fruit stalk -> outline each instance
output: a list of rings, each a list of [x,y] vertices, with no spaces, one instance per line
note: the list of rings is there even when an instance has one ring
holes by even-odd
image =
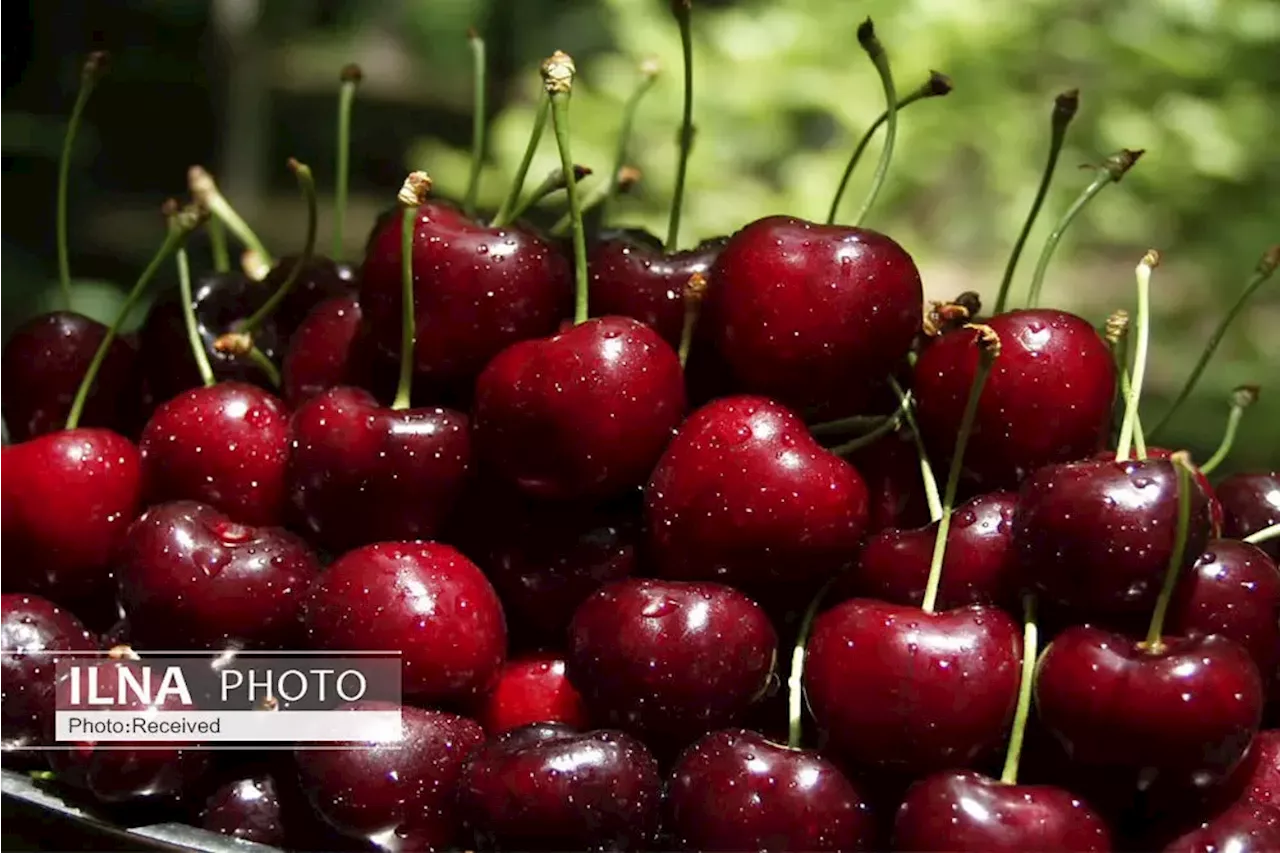
[[[588,317],[588,291],[585,240],[581,206],[571,153],[568,110],[576,68],[571,57],[561,51],[557,51],[542,63],[541,72],[545,88],[550,99],[553,129],[560,155],[562,170],[566,178],[566,190],[573,229],[572,233],[575,273],[575,325],[584,322]]]
[[[484,157],[486,124],[486,61],[484,40],[474,28],[468,31],[468,40],[473,62],[473,121],[470,171],[463,209],[468,217],[473,217],[475,212]]]
[[[402,209],[401,257],[402,263],[402,328],[400,362],[397,390],[391,408],[395,410],[409,409],[410,404],[415,352],[416,323],[414,300],[413,248],[419,207],[424,203],[432,185],[431,179],[425,172],[415,171],[408,175],[397,197]]]
[[[230,269],[230,257],[228,247],[226,231],[221,221],[211,217],[204,225],[209,238],[214,271],[218,273],[227,273]]]
[[[678,353],[679,360],[682,367],[686,366],[702,304],[706,292],[707,284],[705,276],[699,272],[695,272],[689,278],[683,291],[684,315]]]
[[[943,514],[936,478],[934,474],[917,424],[915,420],[910,392],[904,391],[899,382],[891,375],[889,381],[898,399],[912,436],[916,449],[921,471],[922,483],[931,520],[940,521]]]
[[[1159,264],[1159,254],[1154,249],[1148,251],[1136,268],[1137,292],[1137,329],[1132,377],[1126,396],[1126,407],[1117,444],[1116,462],[1128,461],[1138,418],[1138,408],[1145,375],[1149,343],[1150,309],[1150,278],[1152,269]],[[1140,452],[1138,458],[1145,459],[1145,452]]]
[[[1261,544],[1275,539],[1280,538],[1280,523],[1276,523],[1260,530],[1244,538],[1242,541],[1249,544]]]
[[[520,202],[512,215],[512,219],[518,219],[531,207],[535,205],[553,193],[565,189],[568,181],[562,168],[557,168],[550,171],[540,184]],[[579,181],[589,176],[593,173],[590,168],[575,164],[573,168],[573,175],[575,180]],[[569,221],[567,216],[564,221]]]
[[[677,250],[688,162],[695,134],[692,115],[693,105],[693,79],[691,17],[692,0],[672,0],[671,7],[679,28],[682,48],[683,68],[683,105],[675,185],[667,235],[664,248],[668,254]]]
[[[1163,650],[1162,631],[1168,609],[1185,554],[1190,522],[1192,471],[1189,455],[1184,451],[1178,451],[1169,456],[1177,477],[1177,517],[1174,546],[1143,646],[1147,650],[1153,653]]]
[[[363,77],[361,67],[353,63],[344,66],[341,72],[337,120],[337,141],[332,258],[339,261],[344,255],[345,220],[349,186],[351,116],[356,90]]]
[[[819,607],[827,592],[835,582],[834,578],[827,581],[817,593],[807,607],[800,624],[792,654],[788,679],[788,746],[794,749],[801,747],[803,734],[803,675],[807,644]]]
[[[492,228],[501,228],[511,223],[522,193],[527,174],[543,135],[550,108],[550,99],[544,95],[540,100],[532,131],[527,146],[507,194],[491,223]]]
[[[308,218],[306,236],[302,252],[292,267],[286,279],[270,298],[249,318],[238,326],[237,331],[242,334],[252,335],[264,321],[271,317],[293,288],[305,269],[309,266],[313,258],[317,234],[318,216],[315,184],[309,167],[291,157],[287,162],[287,166],[295,175],[306,205]]]
[[[216,381],[198,326],[192,292],[189,262],[185,246],[179,245],[175,251],[179,288],[179,293],[182,306],[184,323],[190,347],[203,387],[212,387]],[[169,217],[169,227],[171,231],[179,228],[176,218],[177,206],[176,202],[171,202],[171,213]]]
[[[1230,410],[1223,437],[1218,447],[1209,459],[1199,467],[1204,475],[1210,474],[1220,466],[1230,453],[1235,439],[1239,424],[1246,409],[1258,400],[1260,389],[1255,385],[1238,386],[1232,393]]]
[[[624,105],[614,161],[607,188],[599,207],[598,214],[601,221],[607,216],[608,206],[621,190],[619,183],[622,171],[626,166],[634,124],[639,105],[645,95],[652,87],[660,70],[657,61],[653,59],[647,59],[640,64],[640,78]]]
[[[1129,313],[1123,309],[1118,309],[1109,316],[1105,326],[1105,336],[1112,352],[1115,369],[1119,382],[1120,401],[1127,401],[1131,392],[1131,379],[1126,361],[1128,354],[1128,333],[1130,318]],[[1147,455],[1147,447],[1140,413],[1135,417],[1134,430],[1134,444],[1138,457],[1145,459]]]
[[[612,191],[611,186],[616,188],[616,194],[629,192],[642,176],[638,168],[630,166],[622,166],[613,183],[598,184],[585,195],[581,203],[581,208],[584,218],[593,210],[597,210],[610,200]],[[562,237],[570,231],[572,224],[572,217],[567,211],[547,231],[551,236]],[[558,168],[554,174],[561,174]]]
[[[91,52],[82,67],[79,90],[68,121],[59,162],[56,205],[56,240],[60,288],[66,308],[71,310],[71,279],[69,253],[68,220],[70,169],[74,143],[82,117],[90,97],[107,66],[109,57],[107,52]]]
[[[855,227],[862,224],[882,189],[892,157],[896,140],[898,103],[888,57],[875,33],[872,20],[868,18],[858,27],[857,36],[860,45],[871,59],[882,82],[887,109],[887,123],[884,145],[867,195],[853,222]]]
[[[830,449],[833,454],[844,456],[872,443],[898,428],[911,405],[911,394],[908,392],[900,402],[897,410],[890,414],[879,419],[869,431],[846,442]],[[817,427],[830,427],[831,423],[817,425]],[[820,434],[816,427],[810,431],[816,435]]]
[[[1018,698],[1004,765],[1000,778],[1002,783],[1011,785],[1017,782],[1020,760],[1031,704],[1038,650],[1038,628],[1036,623],[1035,600],[1033,596],[1024,596],[1024,628],[1023,653]]]
[[[219,190],[211,174],[200,165],[189,167],[188,174],[188,183],[190,191],[195,202],[224,224],[229,231],[256,256],[259,263],[267,267],[274,266],[274,260],[253,231],[234,209]]]

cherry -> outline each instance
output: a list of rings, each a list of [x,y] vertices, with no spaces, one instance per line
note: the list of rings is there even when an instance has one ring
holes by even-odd
[[[665,803],[666,828],[676,849],[706,851],[773,850],[868,850],[876,848],[876,824],[866,799],[837,766],[814,751],[792,749],[773,743],[754,731],[733,729],[711,733],[688,748],[670,772]]]
[[[679,749],[706,732],[740,721],[744,713],[768,688],[777,656],[777,636],[762,607],[738,590],[719,584],[629,578],[606,586],[588,597],[574,615],[569,632],[567,659],[569,678],[582,694],[595,721],[636,733],[652,748]]]
[[[1224,535],[1234,538],[1243,538],[1280,522],[1280,471],[1238,473],[1227,477],[1217,486],[1216,493],[1224,512]],[[1280,539],[1274,539],[1258,545],[1274,559],[1280,560]]]
[[[222,776],[222,782],[191,804],[199,807],[193,822],[205,830],[221,833],[237,839],[293,850],[361,850],[359,843],[339,834],[323,821],[307,801],[297,778],[297,771],[290,757],[286,767],[274,761],[262,766],[250,766]]]
[[[1220,850],[1235,853],[1265,853],[1280,848],[1280,807],[1240,802],[1164,846],[1164,853],[1215,853]]]
[[[355,269],[347,264],[340,264],[324,256],[316,255],[307,260],[303,257],[303,267],[273,316],[281,349],[290,342],[296,331],[317,306],[333,299],[353,296],[358,283]],[[273,294],[286,282],[300,258],[296,256],[285,256],[279,260],[257,286],[267,294]]]
[[[622,732],[603,730],[579,733],[563,725],[540,724],[510,731],[486,743],[468,762],[459,785],[459,805],[479,849],[603,851],[644,849],[655,840],[660,813],[662,783],[656,763],[643,744]]]
[[[504,664],[494,688],[479,704],[476,717],[491,737],[534,723],[559,723],[580,730],[589,728],[587,711],[581,696],[567,678],[565,659],[559,654],[540,652],[509,660]]]
[[[1266,804],[1280,808],[1280,730],[1273,729],[1259,732],[1254,738],[1245,762],[1244,786],[1240,799],[1244,801],[1259,804]]]
[[[9,750],[20,750],[39,744],[44,733],[53,723],[56,696],[55,671],[63,652],[86,652],[98,649],[96,639],[75,616],[48,600],[37,596],[5,592],[0,598],[0,670],[3,674],[3,700],[0,706],[3,722],[3,748],[8,759]]]
[[[299,637],[297,623],[302,597],[321,566],[302,539],[280,528],[256,528],[235,523],[219,510],[191,500],[154,505],[132,525],[117,562],[121,606],[131,626],[130,637],[142,647],[180,649],[291,648]]]
[[[148,503],[190,499],[206,503],[226,513],[235,522],[252,525],[278,525],[284,511],[285,472],[290,442],[289,422],[283,402],[259,388],[237,381],[186,390],[157,409],[144,429],[140,445],[144,490]]]
[[[371,840],[382,849],[450,849],[459,845],[461,827],[454,800],[465,760],[480,748],[485,734],[474,720],[448,713],[405,706],[401,707],[402,741],[390,744],[372,744],[362,748],[296,750],[295,758],[303,790],[312,806],[332,826],[349,837]],[[355,706],[365,710],[387,703],[365,703]]]
[[[1205,471],[1201,467],[1193,465],[1192,470],[1192,476],[1207,499],[1210,516],[1212,536],[1221,536],[1224,523],[1223,509],[1214,489],[1210,483]],[[1173,456],[1174,451],[1165,448],[1155,447],[1149,447],[1146,452],[1147,458],[1167,459]],[[1107,451],[1102,451],[1094,458],[1114,458],[1114,454]]]
[[[895,850],[910,851],[1063,851],[1111,851],[1111,834],[1105,821],[1085,803],[1064,789],[1043,785],[1010,785],[972,771],[952,770],[935,774],[913,784],[895,817],[893,843]]]
[[[304,605],[303,621],[311,648],[338,650],[401,650],[404,695],[426,701],[468,701],[488,691],[495,683],[505,656],[506,632],[501,605],[488,581],[477,567],[449,545],[422,542],[388,542],[364,546],[343,555],[314,580]]]
[[[899,432],[894,432],[852,452],[847,458],[864,480],[869,496],[868,533],[875,533],[890,527],[906,529],[927,524],[931,518],[921,480],[919,461],[913,440]]]
[[[360,345],[368,339],[360,335],[361,310],[355,295],[335,296],[319,304],[311,311],[294,332],[282,364],[282,392],[286,403],[294,409],[328,389],[343,385],[363,385],[371,359],[368,347]]]
[[[820,583],[847,567],[854,559],[867,519],[867,490],[854,467],[817,444],[797,415],[766,398],[741,396],[716,400],[693,413],[679,430],[656,467],[645,491],[650,554],[658,574],[666,578],[715,580],[755,591],[788,589],[809,597]]]

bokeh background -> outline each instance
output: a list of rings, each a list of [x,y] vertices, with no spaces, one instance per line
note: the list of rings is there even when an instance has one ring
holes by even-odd
[[[821,219],[852,144],[883,106],[880,84],[855,39],[856,24],[870,14],[890,54],[900,93],[911,90],[935,68],[953,77],[955,92],[904,112],[890,181],[867,224],[891,234],[915,256],[932,299],[972,289],[992,300],[1008,250],[1036,187],[1054,94],[1078,86],[1082,100],[1044,215],[1031,238],[1013,293],[1017,305],[1049,228],[1092,175],[1078,168],[1122,147],[1147,150],[1135,171],[1100,196],[1067,236],[1049,273],[1045,302],[1075,310],[1099,324],[1114,308],[1134,305],[1132,268],[1149,246],[1164,253],[1154,280],[1154,333],[1144,414],[1159,416],[1265,248],[1280,238],[1280,2],[1252,0],[695,0],[697,142],[691,164],[682,243],[726,233],[759,216],[779,212]],[[366,72],[356,105],[346,252],[354,259],[376,214],[390,205],[408,168],[427,168],[440,195],[460,195],[466,183],[472,85],[466,30],[472,25],[488,37],[490,142],[481,199],[496,207],[527,139],[538,89],[537,62],[558,47],[574,54],[580,70],[571,111],[575,160],[608,171],[623,102],[636,82],[639,61],[654,56],[664,71],[641,108],[633,151],[644,180],[611,211],[612,224],[644,226],[663,234],[674,171],[680,100],[680,43],[665,0],[35,0],[5,4],[3,135],[3,332],[56,300],[53,225],[56,158],[85,52],[111,50],[114,64],[91,103],[76,152],[71,229],[77,308],[106,318],[162,238],[159,203],[184,192],[186,166],[204,163],[275,254],[300,244],[305,221],[285,159],[294,155],[314,168],[322,186],[322,242],[330,219],[338,70],[352,60]],[[1280,464],[1280,280],[1277,275],[1243,314],[1164,442],[1206,457],[1218,443],[1232,386],[1261,383],[1263,398],[1246,417],[1228,470]],[[873,144],[849,191],[848,210],[855,210],[873,169],[879,143]],[[532,170],[534,180],[557,163],[549,135]]]

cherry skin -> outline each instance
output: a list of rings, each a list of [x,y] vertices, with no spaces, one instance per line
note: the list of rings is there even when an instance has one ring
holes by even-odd
[[[1269,805],[1280,808],[1280,729],[1270,729],[1258,733],[1252,742],[1246,763],[1241,800],[1251,803]]]
[[[808,704],[833,753],[859,766],[880,768],[908,777],[973,763],[992,754],[1003,742],[1016,704],[1022,647],[1019,627],[1000,609],[978,605],[929,614],[918,608],[865,599],[850,599],[820,615],[814,622],[807,649],[803,683]]]
[[[580,730],[589,728],[588,714],[581,696],[568,679],[564,656],[541,651],[506,661],[492,691],[480,702],[476,717],[491,737],[534,723],[558,723]]]
[[[719,254],[709,276],[710,283],[699,323],[708,329],[716,349],[743,390],[772,397],[799,408],[838,399],[861,400],[906,356],[921,325],[923,296],[919,274],[910,256],[891,238],[867,229],[816,224],[786,216],[772,216],[752,222],[731,237]]]
[[[213,507],[191,501],[179,501],[152,506],[131,527],[116,563],[121,605],[131,626],[130,639],[142,648],[222,650],[228,648],[273,649],[294,647],[301,634],[297,626],[302,597],[321,567],[303,539],[281,528],[241,526]]]
[[[1233,853],[1266,853],[1280,848],[1280,807],[1248,803],[1239,803],[1179,837],[1164,847],[1164,853],[1217,853],[1224,850]]]
[[[1065,789],[1044,785],[1011,785],[973,771],[953,770],[931,775],[912,786],[896,814],[893,841],[895,851],[974,851],[978,853],[1019,853],[1030,850],[1069,853],[1112,850],[1110,832],[1103,818]]]
[[[679,346],[684,326],[686,285],[695,272],[706,275],[726,242],[725,238],[704,241],[693,249],[665,254],[661,242],[645,231],[627,230],[605,234],[590,247],[588,257],[590,306],[596,316],[614,315],[634,318],[651,327],[674,348]]]
[[[780,850],[833,851],[875,850],[877,824],[864,797],[837,766],[814,751],[790,749],[749,730],[732,729],[711,733],[686,750],[670,773],[667,790],[665,827],[676,849],[703,851]]]
[[[1157,459],[1120,461],[1104,459],[1047,466],[1028,477],[1021,488],[1014,523],[1014,538],[1025,581],[1048,602],[1098,617],[1151,612],[1174,550],[1178,511],[1177,476],[1172,462]],[[1209,536],[1210,518],[1206,494],[1192,481],[1190,524],[1185,547],[1183,568],[1189,567],[1203,550]]]
[[[319,304],[311,311],[294,332],[282,363],[282,388],[285,401],[293,408],[297,408],[310,399],[332,388],[344,385],[363,385],[363,380],[370,371],[370,359],[367,346],[361,346],[360,325],[362,314],[355,295],[336,296]]]
[[[685,413],[684,377],[676,353],[654,330],[631,318],[607,317],[587,321],[549,338],[521,342],[503,351],[487,366],[475,385],[474,430],[477,453],[501,476],[535,497],[563,500],[582,500],[611,497],[643,485]]]
[[[283,517],[285,494],[285,472],[291,440],[288,417],[283,402],[262,389],[240,382],[227,382],[191,389],[160,406],[146,425],[140,444],[145,499],[151,504],[174,500],[196,500],[221,510],[238,523],[256,525],[278,525]]]
[[[423,542],[391,542],[368,545],[349,552],[333,563],[313,582],[304,605],[303,622],[311,648],[330,650],[386,650],[402,652],[402,688],[405,696],[424,701],[471,703],[494,686],[506,652],[506,630],[500,602],[482,572],[461,554],[447,545]]]
[[[198,800],[199,810],[193,822],[205,830],[217,832],[239,839],[291,850],[306,851],[359,849],[357,842],[340,835],[321,819],[304,797],[291,756],[288,761],[262,767],[250,766],[231,775]]]
[[[758,604],[734,588],[718,584],[630,578],[607,586],[588,597],[576,611],[568,633],[568,676],[581,692],[595,721],[636,734],[656,751],[678,750],[706,732],[740,721],[747,708],[768,688],[776,660],[777,637],[771,622]]]
[[[1212,537],[1221,537],[1224,521],[1224,516],[1221,503],[1218,499],[1215,491],[1208,479],[1198,465],[1191,465],[1192,475],[1207,499],[1210,513]],[[1165,459],[1170,458],[1174,451],[1165,448],[1155,447],[1147,447],[1147,458]],[[1114,453],[1105,450],[1098,453],[1094,458],[1114,458]]]
[[[287,471],[287,485],[293,518],[321,548],[337,553],[371,542],[435,538],[459,499],[470,468],[471,449],[467,418],[461,413],[439,408],[392,409],[380,406],[368,391],[340,386],[311,399],[294,413],[291,425],[295,443]]]
[[[1245,649],[1223,637],[1168,638],[1155,650],[1119,634],[1085,626],[1066,629],[1049,645],[1038,665],[1035,692],[1039,718],[1074,763],[1108,772],[1139,774],[1147,786],[1166,776],[1170,783],[1201,789],[1225,778],[1241,760],[1261,720],[1263,693],[1259,672]]]
[[[978,496],[956,508],[949,529],[937,605],[941,610],[972,604],[993,604],[1012,608],[1018,600],[1018,567],[1013,542],[1012,521],[1017,504],[1016,495],[1007,491]],[[869,538],[863,547],[856,568],[837,582],[834,598],[859,596],[919,607],[923,601],[938,527],[937,522],[913,530],[886,529]]]
[[[1234,538],[1242,538],[1280,522],[1280,471],[1234,474],[1224,479],[1218,486],[1216,491],[1224,512],[1224,535]],[[1274,539],[1258,545],[1275,560],[1280,560],[1280,539]]]
[[[655,839],[660,813],[662,783],[655,760],[642,743],[619,731],[601,730],[579,733],[564,725],[539,724],[507,732],[488,742],[469,760],[459,786],[459,805],[479,849],[605,851],[646,849]]]
[[[77,312],[59,311],[36,316],[17,328],[5,343],[0,359],[0,381],[5,389],[1,411],[12,441],[19,442],[62,429],[89,365],[107,331],[105,326]],[[126,339],[116,338],[109,348],[81,414],[80,426],[109,428],[127,435],[137,435],[140,382],[136,347]]]
[[[478,224],[444,201],[430,201],[418,208],[418,223],[414,236],[414,309],[416,322],[415,369],[438,386],[468,386],[495,355],[516,342],[551,334],[571,311],[572,285],[569,263],[556,247],[529,231],[514,227],[495,229]],[[377,347],[389,358],[397,358],[400,351],[402,290],[401,215],[389,216],[372,234],[361,273],[360,302]]]
[[[920,464],[913,440],[906,434],[894,432],[855,451],[848,456],[848,460],[862,476],[869,495],[867,534],[873,534],[890,527],[908,529],[928,524],[930,519],[927,501],[922,483]]]
[[[1105,341],[1089,323],[1073,314],[1051,309],[1018,310],[988,318],[987,323],[1001,338],[1001,354],[993,366],[981,396],[963,461],[965,476],[983,489],[1014,488],[1022,479],[1040,466],[1086,458],[1102,447],[1111,425],[1116,380],[1113,360]],[[929,451],[946,464],[950,458],[978,363],[978,350],[972,346],[972,331],[960,330],[936,338],[918,357],[912,383],[918,408],[916,418]]]
[[[295,759],[306,798],[327,823],[348,837],[372,840],[382,849],[453,849],[461,843],[461,825],[454,798],[465,761],[481,747],[485,733],[475,721],[454,714],[406,706],[401,707],[402,737],[401,742],[353,749],[296,750]],[[366,710],[393,707],[384,703],[365,702],[355,707]]]
[[[358,285],[355,271],[350,265],[337,263],[322,255],[313,255],[309,263],[300,271],[291,288],[272,316],[282,345],[289,343],[293,335],[315,307],[331,299],[352,296]],[[298,256],[286,256],[279,259],[258,285],[268,294],[273,294],[286,282],[298,260]]]
[[[680,429],[656,467],[644,493],[651,559],[660,577],[684,580],[716,580],[763,595],[789,589],[811,594],[825,580],[851,564],[867,523],[867,490],[855,468],[817,444],[797,415],[766,398],[742,396],[718,399],[694,412]]]
[[[55,673],[58,660],[71,657],[59,652],[88,652],[99,648],[96,639],[73,614],[38,596],[5,592],[0,598],[0,671],[3,675],[2,727],[3,747],[7,758],[10,750],[23,749],[40,744],[44,731],[53,724],[56,697]]]

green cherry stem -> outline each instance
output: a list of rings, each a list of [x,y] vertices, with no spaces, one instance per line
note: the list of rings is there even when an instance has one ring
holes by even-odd
[[[976,415],[981,394],[994,363],[1000,353],[1000,339],[996,332],[988,326],[971,324],[965,327],[976,331],[975,344],[978,348],[978,361],[957,435],[943,498],[943,503],[926,587],[922,604],[924,611],[928,613],[934,612],[939,591],[948,535],[959,484],[964,455]]]
[[[1245,537],[1242,541],[1249,544],[1261,544],[1276,539],[1280,539],[1280,523],[1276,523],[1271,525]]]
[[[469,178],[463,208],[467,217],[474,217],[484,159],[486,124],[486,66],[485,41],[473,27],[468,32],[468,40],[473,62],[473,113],[472,146]]]
[[[94,52],[89,54],[82,68],[78,93],[69,118],[59,161],[56,207],[56,241],[60,288],[66,308],[71,309],[71,280],[68,229],[68,220],[70,169],[75,139],[86,107],[91,95],[107,66],[109,57],[106,52]]]
[[[869,191],[853,221],[855,227],[862,224],[878,196],[884,184],[892,158],[897,132],[897,121],[898,103],[888,57],[874,30],[872,20],[868,18],[858,27],[857,36],[859,43],[871,59],[882,82],[887,111],[885,140]]]
[[[687,363],[703,301],[707,287],[707,280],[703,273],[695,272],[689,277],[683,292],[684,315],[678,351],[679,362],[683,368]]]
[[[512,215],[512,219],[518,219],[526,213],[529,209],[553,193],[566,189],[567,183],[563,169],[558,167],[550,172],[537,187],[520,202]],[[573,168],[574,179],[578,182],[594,173],[588,167],[575,164]]]
[[[888,434],[896,430],[901,424],[905,410],[900,402],[900,408],[893,413],[883,418],[870,431],[831,448],[830,452],[839,456],[845,456],[871,444]],[[906,405],[910,405],[909,395],[906,399]]]
[[[794,749],[801,747],[803,732],[803,675],[808,641],[819,607],[826,594],[835,581],[835,578],[827,581],[810,602],[802,618],[791,658],[788,682],[788,746]]]
[[[668,229],[664,249],[668,254],[677,250],[688,163],[696,131],[693,124],[693,55],[691,21],[692,0],[672,0],[671,9],[677,21],[681,40],[683,64],[683,102],[681,126],[679,140],[676,176]]]
[[[341,71],[337,118],[336,170],[334,196],[334,220],[332,240],[332,258],[337,261],[345,255],[345,220],[349,188],[351,115],[357,88],[363,77],[362,70],[359,65],[353,63],[345,66]]]
[[[1000,779],[1003,784],[1014,785],[1017,781],[1021,754],[1032,701],[1035,668],[1038,655],[1038,630],[1036,619],[1034,596],[1024,596],[1024,630],[1021,672],[1018,697],[1005,761]]]
[[[615,195],[629,192],[640,179],[641,173],[637,168],[630,166],[623,166],[613,183],[598,183],[586,193],[581,202],[581,208],[584,218],[590,212],[602,207]],[[551,236],[562,237],[571,232],[572,220],[570,212],[566,212],[547,230]],[[561,174],[561,170],[556,170],[556,174]]]
[[[573,60],[568,54],[557,51],[540,66],[543,82],[550,99],[553,129],[561,161],[561,167],[566,179],[565,187],[569,203],[569,214],[571,219],[575,274],[575,301],[574,324],[581,324],[588,319],[588,290],[585,240],[580,199],[571,155],[569,124],[569,102],[576,70]]]
[[[395,410],[403,410],[410,407],[413,372],[415,361],[416,320],[415,315],[413,256],[414,239],[420,206],[424,204],[432,185],[431,179],[425,172],[415,171],[408,175],[397,197],[402,209],[401,259],[402,263],[402,327],[400,360],[397,390],[391,408]]]
[[[607,216],[608,207],[621,190],[619,183],[624,169],[627,164],[635,120],[639,106],[645,95],[652,87],[659,73],[660,67],[655,59],[647,59],[640,64],[640,78],[624,105],[622,115],[622,122],[619,130],[613,166],[604,196],[600,203],[598,215],[602,221]]]
[[[248,348],[247,356],[266,377],[269,383],[275,388],[280,388],[282,383],[281,373],[274,363],[255,345]]]
[[[1124,402],[1128,400],[1132,391],[1129,369],[1127,364],[1129,313],[1122,309],[1118,309],[1109,316],[1105,326],[1105,336],[1112,352],[1114,365],[1119,382],[1120,401]],[[1140,413],[1135,416],[1133,439],[1137,457],[1144,460],[1147,455],[1147,447]]]
[[[318,219],[316,191],[312,173],[308,166],[291,157],[287,162],[288,167],[295,175],[306,205],[308,215],[306,236],[302,252],[293,265],[286,279],[265,303],[248,319],[238,326],[237,332],[251,335],[258,330],[263,322],[272,316],[279,306],[287,297],[304,271],[312,261],[316,244]]]
[[[1203,352],[1173,403],[1152,429],[1151,434],[1156,435],[1164,428],[1189,397],[1225,334],[1254,292],[1270,278],[1280,264],[1280,244],[1268,248],[1258,262],[1253,273],[1240,293],[1236,301],[1220,321]]]
[[[1243,413],[1258,399],[1260,388],[1255,385],[1238,386],[1232,393],[1230,410],[1224,434],[1218,447],[1210,458],[1199,467],[1204,475],[1212,474],[1230,454]]]
[[[1184,451],[1178,451],[1169,456],[1177,477],[1177,498],[1178,502],[1174,546],[1143,645],[1148,651],[1157,652],[1163,648],[1162,633],[1166,616],[1185,554],[1190,523],[1191,487],[1192,470],[1189,455]]]
[[[874,120],[861,137],[847,163],[829,209],[826,224],[834,224],[842,200],[852,174],[869,144],[879,129],[888,121],[889,112],[887,109]],[[928,80],[915,90],[897,102],[897,110],[901,110],[913,103],[926,98],[946,95],[952,91],[953,85],[949,77],[937,71],[932,71]]]
[[[1064,233],[1078,215],[1094,197],[1110,184],[1118,183],[1144,152],[1140,150],[1123,149],[1109,157],[1097,168],[1095,178],[1076,199],[1056,224],[1045,243],[1037,263],[1027,298],[1027,307],[1033,308],[1038,306],[1048,265]]]
[[[253,231],[234,209],[219,190],[212,176],[203,167],[196,165],[188,169],[188,183],[193,199],[214,217],[220,220],[233,235],[253,253],[257,256],[258,263],[267,267],[274,266],[274,260]]]
[[[929,460],[918,426],[914,417],[914,406],[910,393],[905,391],[895,377],[889,376],[889,382],[899,400],[901,410],[910,430],[916,448],[926,500],[932,522],[942,519],[942,507],[936,478]]]
[[[1136,268],[1137,292],[1137,326],[1132,377],[1126,396],[1125,412],[1117,442],[1116,461],[1121,462],[1128,460],[1138,419],[1138,408],[1145,375],[1149,344],[1150,286],[1151,270],[1159,264],[1159,254],[1154,250],[1149,250]],[[1145,459],[1145,453],[1141,453],[1138,458]]]
[[[527,174],[543,136],[550,109],[550,99],[544,95],[540,99],[532,131],[527,146],[507,194],[491,223],[492,228],[502,228],[510,224],[514,219],[514,213],[521,197]]]
[[[993,314],[1004,313],[1010,286],[1027,239],[1037,219],[1055,175],[1056,166],[1064,143],[1067,128],[1079,109],[1079,90],[1072,89],[1056,96],[1051,116],[1051,132],[1048,158],[1035,196],[1021,231],[1016,240],[1005,269],[1000,285]]]
[[[182,306],[184,323],[189,343],[203,387],[212,387],[216,381],[205,346],[199,331],[192,291],[189,261],[185,246],[179,245],[175,252],[179,286],[179,292]],[[170,217],[170,230],[177,229],[175,217]]]
[[[131,313],[148,286],[162,265],[185,241],[191,232],[201,224],[201,210],[194,206],[187,206],[171,217],[172,226],[167,231],[166,239],[134,285],[100,343],[87,369],[70,408],[65,428],[69,430],[77,427],[84,407],[107,353],[118,334],[120,326]]]
[[[226,273],[230,271],[230,258],[225,227],[220,220],[211,217],[206,222],[204,227],[209,238],[214,270],[218,273]]]

